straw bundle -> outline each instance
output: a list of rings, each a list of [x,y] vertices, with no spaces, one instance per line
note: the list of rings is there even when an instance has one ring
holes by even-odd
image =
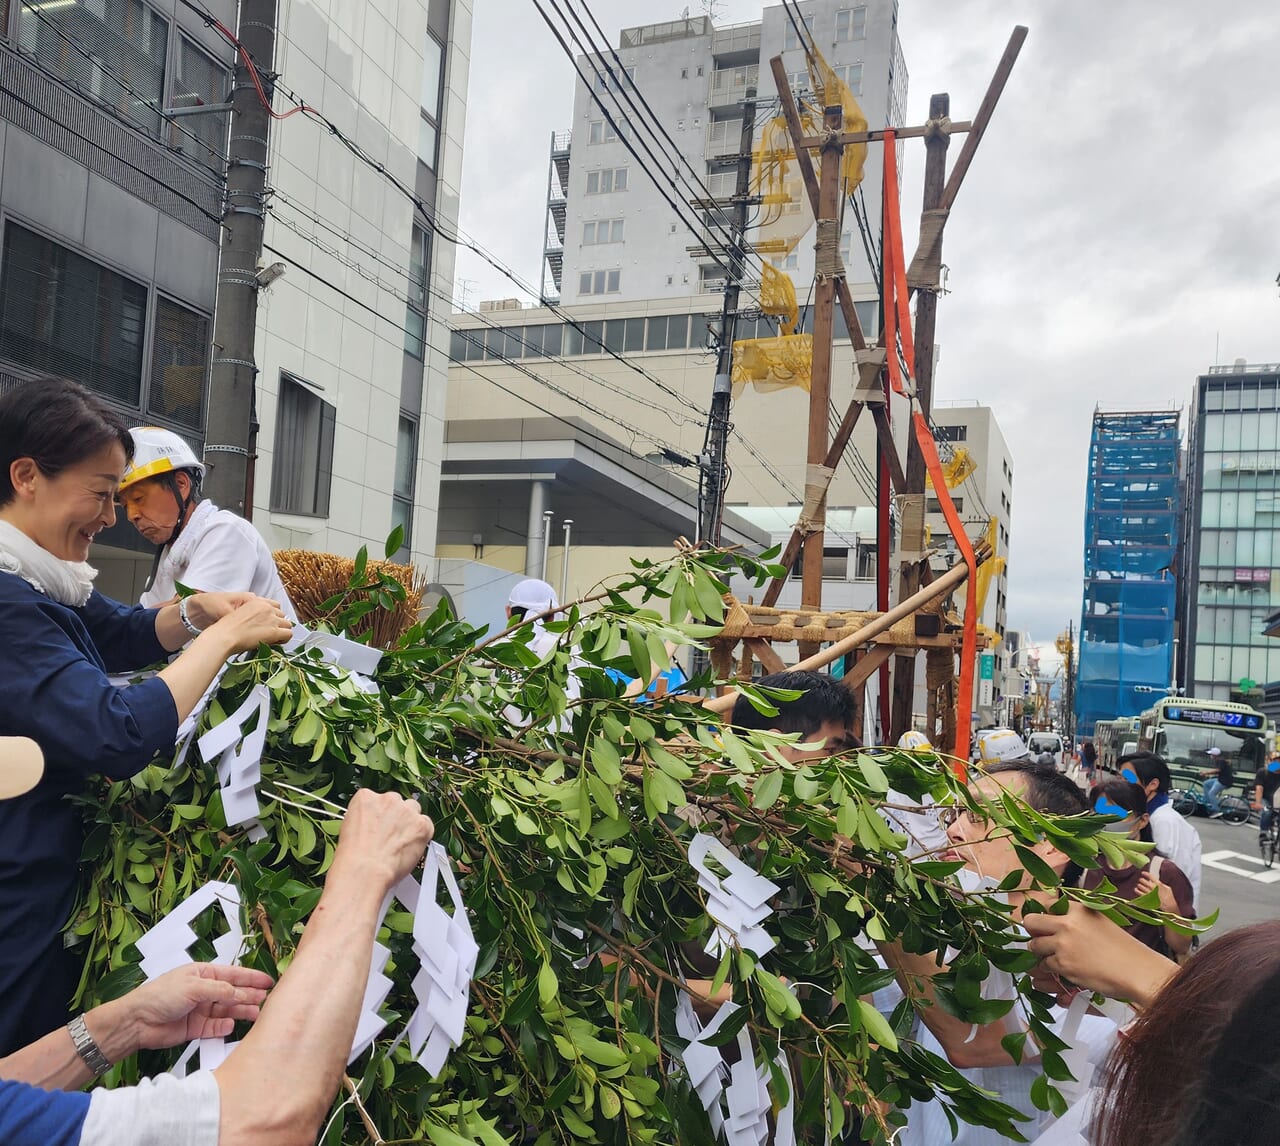
[[[282,580],[302,623],[333,619],[334,615],[354,602],[371,599],[378,590],[379,577],[384,575],[404,586],[405,596],[392,612],[378,607],[354,623],[347,634],[356,638],[371,633],[370,644],[380,648],[391,648],[418,619],[427,582],[425,576],[414,566],[371,560],[367,564],[363,587],[349,588],[355,565],[354,559],[327,553],[293,549],[275,552],[274,558]],[[338,594],[344,595],[338,606],[325,614],[320,606]]]

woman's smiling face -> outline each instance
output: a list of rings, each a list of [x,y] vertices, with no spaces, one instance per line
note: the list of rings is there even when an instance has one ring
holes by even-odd
[[[20,458],[14,463],[11,471],[18,499],[8,507],[19,511],[7,517],[41,547],[62,560],[78,562],[86,561],[93,540],[102,529],[112,526],[116,519],[115,496],[126,465],[125,451],[120,444],[113,442],[92,455],[52,476],[42,473],[31,458]]]

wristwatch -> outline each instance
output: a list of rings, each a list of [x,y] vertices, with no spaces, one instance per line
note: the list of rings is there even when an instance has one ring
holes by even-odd
[[[95,1042],[86,1025],[84,1015],[79,1015],[66,1025],[78,1055],[95,1077],[100,1076],[108,1071],[112,1065]]]

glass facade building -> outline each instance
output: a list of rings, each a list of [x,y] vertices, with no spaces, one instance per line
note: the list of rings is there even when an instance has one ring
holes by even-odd
[[[1090,447],[1085,516],[1084,582],[1075,709],[1077,730],[1090,736],[1096,721],[1136,715],[1151,705],[1152,693],[1165,693],[1172,679],[1177,603],[1177,572],[1182,510],[1180,495],[1181,414],[1170,411],[1110,413],[1094,413]]]
[[[1263,685],[1280,680],[1280,641],[1263,635],[1266,618],[1280,607],[1280,375],[1280,365],[1237,365],[1215,367],[1197,380],[1189,452],[1185,594],[1187,633],[1182,679],[1188,695],[1203,699],[1259,701]]]

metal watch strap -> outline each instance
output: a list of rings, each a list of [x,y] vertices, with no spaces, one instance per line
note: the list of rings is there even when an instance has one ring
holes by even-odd
[[[187,605],[189,598],[185,597],[180,600],[178,608],[179,618],[184,628],[194,637],[199,635],[204,631],[195,626],[193,622],[189,619],[187,612]]]
[[[112,1065],[102,1052],[87,1029],[84,1016],[80,1015],[73,1019],[67,1027],[78,1055],[96,1078],[109,1071]]]

